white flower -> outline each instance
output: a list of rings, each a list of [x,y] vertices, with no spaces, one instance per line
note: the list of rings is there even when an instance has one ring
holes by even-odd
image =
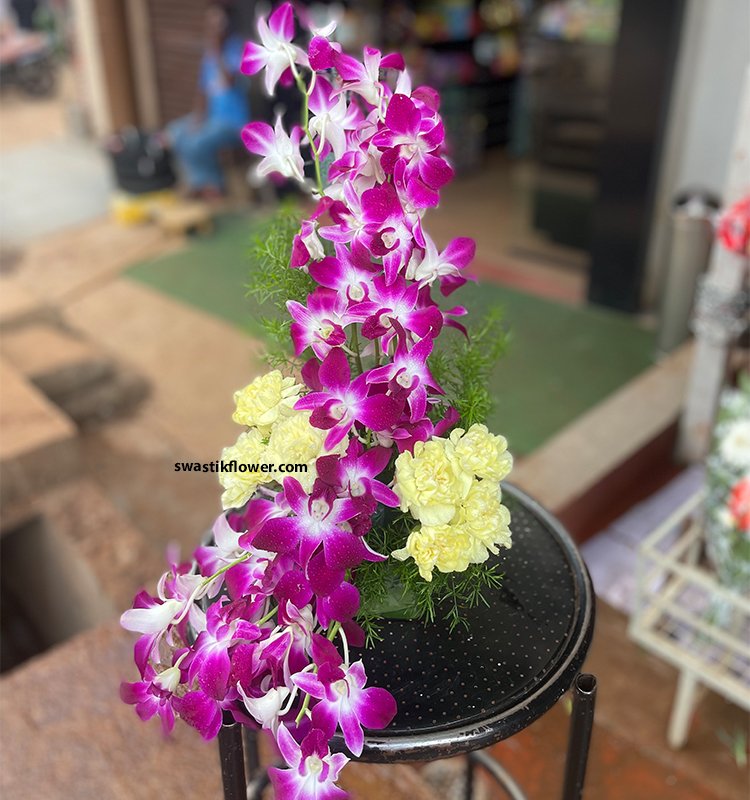
[[[750,468],[750,419],[743,419],[734,422],[729,425],[719,444],[719,452],[722,458],[731,465],[741,469]]]

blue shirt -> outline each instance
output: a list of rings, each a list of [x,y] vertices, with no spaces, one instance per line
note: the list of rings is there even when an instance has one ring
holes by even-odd
[[[244,82],[236,79],[230,83],[226,82],[216,56],[206,53],[202,59],[199,84],[207,99],[207,118],[212,121],[219,121],[234,125],[240,130],[250,119],[250,111]],[[243,50],[242,41],[236,37],[229,37],[224,44],[222,52],[223,63],[233,76],[238,76]]]

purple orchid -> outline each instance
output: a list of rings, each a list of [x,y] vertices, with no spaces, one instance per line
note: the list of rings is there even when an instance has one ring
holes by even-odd
[[[318,77],[309,99],[309,107],[314,116],[310,119],[308,127],[310,133],[318,137],[318,152],[323,155],[327,152],[326,147],[330,146],[336,159],[341,158],[347,150],[346,133],[356,127],[357,123],[362,119],[362,114],[354,104],[347,104],[346,99],[342,94],[335,94],[329,82],[324,78]]]
[[[196,729],[205,740],[211,740],[217,736],[222,723],[222,707],[220,703],[201,690],[195,690],[182,695],[174,695],[172,701],[172,707],[179,717],[192,727]]]
[[[216,601],[208,609],[206,615],[207,627],[199,634],[193,646],[191,654],[187,660],[188,679],[189,683],[196,681],[205,694],[218,701],[223,700],[228,689],[231,670],[231,662],[228,649],[242,641],[252,642],[260,637],[260,630],[257,625],[240,618],[233,618],[226,613],[233,608]]]
[[[322,637],[315,637],[313,655],[318,668],[317,673],[297,673],[292,679],[295,685],[319,701],[314,705],[312,713],[312,724],[330,738],[339,726],[342,731],[345,743],[354,756],[360,756],[363,750],[364,738],[362,726],[379,729],[386,728],[396,714],[396,704],[391,694],[385,690],[377,687],[365,688],[366,678],[364,667],[361,661],[347,666],[333,645]]]
[[[314,489],[311,495],[306,494],[296,479],[288,477],[284,480],[284,493],[295,516],[271,519],[261,528],[256,538],[256,544],[262,548],[281,553],[293,551],[298,552],[299,563],[306,567],[314,552],[322,546],[327,564],[334,568],[346,568],[354,566],[364,559],[373,560],[378,556],[370,551],[362,541],[340,525],[357,514],[357,507],[351,500],[336,498],[335,494],[321,482]]]
[[[357,421],[375,431],[386,430],[394,424],[401,410],[401,404],[388,394],[369,394],[366,376],[360,375],[352,381],[348,359],[342,348],[332,348],[319,368],[318,378],[323,390],[312,392],[300,398],[295,405],[296,410],[312,410],[311,425],[329,430],[324,444],[329,451],[344,438]]]
[[[321,731],[313,729],[299,745],[284,726],[278,728],[277,743],[282,756],[290,769],[269,768],[268,772],[277,797],[292,800],[343,800],[349,795],[334,784],[342,768],[348,763],[349,759],[344,754],[331,754],[325,736]]]
[[[158,672],[149,664],[146,668],[143,680],[133,683],[123,682],[120,686],[120,696],[123,702],[134,706],[139,718],[146,721],[158,715],[161,721],[162,729],[165,734],[170,733],[174,727],[175,713],[172,704],[174,694],[183,681],[180,663],[188,651],[184,650],[180,655],[176,653],[177,657],[173,665]]]
[[[262,579],[266,572],[269,563],[275,555],[256,548],[252,551],[252,556],[239,563],[233,563],[247,553],[246,546],[239,544],[242,539],[247,543],[246,531],[235,531],[230,525],[226,514],[221,514],[214,523],[212,530],[214,544],[198,547],[195,552],[195,557],[203,574],[212,575],[221,569],[229,567],[219,578],[209,586],[206,595],[214,598],[225,584],[231,597],[237,599],[246,594],[249,588]],[[282,513],[275,504],[265,500],[253,500],[248,504],[253,513],[245,515],[243,521],[255,528],[272,516]]]
[[[443,315],[437,304],[423,305],[420,301],[420,292],[418,286],[399,277],[389,285],[383,275],[377,275],[372,282],[373,290],[370,294],[370,301],[377,306],[377,310],[366,319],[362,327],[362,334],[369,339],[381,338],[381,348],[385,353],[391,340],[396,334],[399,327],[419,338],[434,338],[439,334],[443,324]]]
[[[369,306],[361,305],[353,306],[354,303],[360,304],[369,298],[373,280],[378,273],[378,269],[372,264],[369,253],[363,246],[353,243],[351,249],[339,243],[335,245],[336,257],[327,257],[309,266],[309,274],[322,286],[335,290],[349,301],[349,312],[359,321],[363,321],[374,309]]]
[[[241,70],[244,74],[253,75],[265,69],[265,88],[268,94],[272,95],[276,85],[283,73],[295,64],[304,65],[308,63],[306,54],[292,43],[294,36],[294,18],[292,5],[288,2],[279,6],[269,17],[267,22],[262,16],[258,21],[258,28],[261,44],[247,41],[241,63]]]
[[[288,178],[292,178],[302,183],[304,182],[304,162],[299,149],[302,134],[302,130],[297,126],[293,128],[291,136],[286,133],[279,114],[273,128],[265,122],[251,122],[244,127],[241,134],[244,145],[252,153],[263,156],[256,169],[258,175],[262,177],[271,174],[276,173]]]
[[[464,237],[453,239],[441,254],[430,237],[425,236],[425,246],[421,255],[415,250],[406,269],[405,277],[416,282],[420,288],[431,284],[438,278],[442,294],[446,296],[450,294],[465,283],[468,278],[460,273],[473,259],[475,254],[475,244],[472,239]]]
[[[385,150],[381,162],[386,173],[393,173],[396,163],[400,161],[405,169],[402,178],[406,183],[420,182],[430,194],[430,200],[427,205],[437,205],[437,191],[453,177],[453,171],[449,164],[438,154],[444,144],[444,130],[442,122],[429,107],[416,103],[403,94],[394,94],[388,104],[385,117],[385,129],[375,135],[372,141],[376,146]]]
[[[287,301],[287,308],[293,320],[290,331],[295,350],[295,355],[299,356],[307,347],[311,347],[316,356],[322,360],[333,349],[346,342],[345,327],[352,322],[346,299],[341,297],[337,292],[320,286],[307,298],[307,307],[296,301]]]
[[[345,90],[359,94],[372,106],[379,107],[383,96],[383,85],[380,79],[380,70],[389,69],[403,70],[405,66],[403,57],[399,54],[382,55],[380,51],[371,47],[364,47],[363,63],[343,53],[333,52],[332,57],[333,64],[345,83]]]
[[[400,504],[397,495],[377,478],[387,468],[391,455],[391,450],[383,447],[374,447],[366,450],[358,440],[351,439],[345,457],[331,456],[324,456],[317,460],[317,469],[319,478],[335,488],[338,494],[347,494],[354,499],[368,493],[377,501],[389,507],[396,507]]]
[[[367,382],[375,384],[393,381],[400,387],[408,392],[407,401],[411,411],[410,422],[414,423],[424,417],[426,412],[428,387],[441,394],[443,393],[427,366],[427,360],[433,348],[433,341],[427,338],[420,340],[409,349],[402,331],[392,360],[387,364],[370,370],[367,374]]]

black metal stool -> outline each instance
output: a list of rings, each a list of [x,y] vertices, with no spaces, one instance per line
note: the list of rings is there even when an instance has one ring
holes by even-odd
[[[523,800],[524,794],[504,768],[485,752],[477,752],[521,731],[549,710],[567,690],[573,689],[573,706],[562,795],[563,800],[576,800],[581,797],[593,721],[596,681],[592,675],[579,674],[594,631],[595,599],[587,570],[573,542],[557,520],[519,489],[505,485],[504,500],[512,512],[513,548],[497,557],[506,574],[501,588],[487,599],[489,604],[468,611],[469,630],[460,626],[450,634],[440,621],[426,626],[418,621],[384,619],[383,640],[375,648],[352,652],[352,659],[363,658],[370,685],[388,688],[398,703],[398,714],[387,729],[367,734],[360,761],[385,763],[435,760],[463,754],[467,757],[466,798],[472,798],[475,767],[483,767],[513,800]],[[244,748],[241,727],[230,719],[219,734],[225,800],[242,800],[258,796],[267,781],[259,765],[255,733],[246,731]],[[331,749],[345,751],[343,741],[337,736]],[[252,785],[246,787],[246,766]]]

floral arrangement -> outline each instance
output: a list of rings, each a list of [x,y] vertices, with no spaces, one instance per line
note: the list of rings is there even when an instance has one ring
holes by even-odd
[[[281,342],[291,340],[294,356],[271,354],[276,367],[236,393],[234,420],[246,429],[222,454],[222,464],[260,465],[263,469],[221,472],[223,513],[216,519],[211,540],[196,550],[192,562],[171,564],[153,596],[142,591],[122,617],[122,626],[140,635],[134,649],[140,680],[122,685],[121,694],[143,720],[158,716],[167,732],[179,716],[208,740],[216,736],[225,715],[273,734],[286,767],[269,769],[278,798],[337,798],[346,794],[334,784],[348,757],[329,748],[338,730],[351,755],[362,754],[365,728],[384,729],[396,715],[396,702],[384,688],[368,686],[364,666],[349,649],[378,641],[378,620],[391,613],[458,625],[463,609],[482,601],[482,590],[498,586],[502,576],[488,558],[511,545],[510,514],[501,502],[500,482],[513,466],[504,437],[492,434],[483,423],[490,406],[486,377],[503,344],[496,317],[471,335],[456,319],[467,313],[461,305],[443,311],[430,292],[436,288],[446,297],[465,283],[475,244],[461,237],[440,251],[421,226],[425,212],[438,204],[440,188],[451,179],[437,92],[426,87],[413,88],[402,58],[366,47],[363,62],[343,53],[329,29],[313,31],[306,51],[297,46],[292,6],[286,2],[258,24],[260,43],[247,43],[242,68],[248,74],[262,73],[269,94],[279,82],[297,83],[303,102],[301,125],[287,132],[282,123],[249,122],[242,134],[247,148],[261,157],[258,172],[293,179],[310,192],[315,208],[306,220],[284,210],[256,242],[255,293],[289,315],[265,321],[269,332]],[[435,346],[443,328],[457,329],[447,350]],[[273,467],[292,462],[305,469],[282,477]]]
[[[738,388],[725,391],[722,395],[715,429],[712,449],[706,461],[708,494],[707,498],[706,531],[708,552],[717,569],[720,580],[729,587],[746,592],[750,587],[750,376],[743,375]]]

